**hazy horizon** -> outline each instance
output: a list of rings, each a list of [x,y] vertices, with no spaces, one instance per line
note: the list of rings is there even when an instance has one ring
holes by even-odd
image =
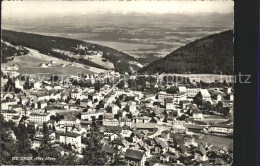
[[[217,13],[224,14],[233,13],[233,9],[234,1],[2,1],[2,20],[11,19],[30,19],[34,18],[38,19],[45,18],[49,18],[55,16],[76,16],[84,14],[107,14],[111,13],[116,14],[186,14],[186,15],[198,13]]]
[[[161,57],[166,55],[174,50],[195,40],[211,34],[231,29],[233,29],[233,23],[234,19],[233,14],[233,1],[152,1],[133,1],[129,2],[123,1],[81,1],[77,2],[51,1],[46,2],[40,1],[36,1],[8,2],[4,1],[2,7],[2,28],[5,29],[47,35],[76,39],[90,42],[110,47],[124,52],[135,57]]]

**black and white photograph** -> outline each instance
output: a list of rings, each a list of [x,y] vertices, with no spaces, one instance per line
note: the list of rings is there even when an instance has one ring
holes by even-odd
[[[216,1],[136,1],[2,1],[1,24],[1,142],[0,165],[104,165],[153,166],[220,165],[233,165],[234,122],[234,83],[248,83],[251,77],[243,73],[234,76],[234,0]]]

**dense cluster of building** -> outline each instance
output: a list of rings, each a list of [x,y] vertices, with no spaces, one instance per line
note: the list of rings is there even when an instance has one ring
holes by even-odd
[[[219,165],[227,163],[224,156],[233,154],[226,148],[216,147],[213,142],[211,143],[200,141],[200,136],[232,137],[233,131],[232,115],[233,113],[233,91],[231,87],[217,87],[205,89],[197,87],[191,87],[189,83],[173,85],[177,88],[176,92],[170,93],[166,90],[174,86],[160,83],[160,81],[154,83],[152,88],[156,90],[156,93],[147,93],[151,87],[145,87],[144,91],[139,91],[131,89],[126,81],[122,80],[119,73],[112,72],[101,75],[89,75],[83,78],[89,80],[94,84],[96,79],[103,79],[111,77],[118,78],[118,82],[103,84],[98,88],[93,86],[84,87],[63,81],[65,80],[56,81],[54,85],[50,80],[31,80],[31,86],[25,86],[25,83],[18,79],[18,75],[12,75],[8,73],[3,73],[1,80],[2,85],[1,92],[1,113],[6,121],[12,121],[17,125],[22,122],[27,126],[35,129],[36,133],[31,140],[32,148],[37,149],[41,144],[43,135],[42,130],[45,123],[51,131],[49,135],[51,142],[57,145],[66,144],[71,146],[74,153],[80,158],[82,151],[87,145],[82,141],[92,129],[94,122],[98,124],[98,132],[105,137],[101,140],[103,145],[102,149],[108,156],[112,156],[120,154],[121,159],[128,165],[145,165],[149,163],[155,165],[161,165],[169,163],[173,163],[177,165],[185,165],[187,161],[205,164],[217,164]],[[13,86],[19,93],[9,90],[8,86]],[[228,110],[228,116],[222,113],[223,108]],[[124,81],[123,87],[117,86],[120,81]],[[73,76],[71,80],[78,80],[77,76]],[[13,84],[8,85],[9,80],[13,80]],[[213,152],[216,156],[212,157]]]

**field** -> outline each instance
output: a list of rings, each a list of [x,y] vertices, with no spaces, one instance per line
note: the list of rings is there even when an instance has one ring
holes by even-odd
[[[80,73],[88,74],[92,74],[102,72],[106,71],[105,70],[99,69],[76,63],[73,63],[62,60],[57,58],[42,54],[37,51],[33,49],[25,48],[29,50],[29,54],[23,56],[15,57],[13,61],[10,61],[6,63],[2,63],[2,68],[9,67],[7,66],[11,66],[16,63],[19,67],[19,71],[18,72],[22,74],[36,74],[51,75],[55,74],[56,75],[72,75]],[[53,66],[47,67],[40,67],[42,63],[46,64],[50,64]],[[51,63],[52,60],[55,63]],[[64,67],[61,66],[64,65]]]
[[[100,41],[86,40],[84,41],[92,43],[102,45],[116,49],[120,51],[134,50],[145,49],[153,49],[158,47],[158,46],[150,44],[131,43],[119,42],[114,42]]]
[[[195,138],[195,141],[199,143],[203,142],[202,143],[204,144],[205,143],[213,145],[213,148],[222,149],[224,147],[228,148],[233,146],[233,142],[232,138],[230,138],[218,136],[206,134],[199,134],[199,138]]]

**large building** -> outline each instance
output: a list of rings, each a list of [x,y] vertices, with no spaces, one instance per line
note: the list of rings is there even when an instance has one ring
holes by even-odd
[[[191,97],[192,98],[196,96],[200,91],[200,88],[192,88],[190,89],[186,89],[186,91],[187,97]]]
[[[39,123],[48,122],[50,119],[50,114],[48,113],[32,113],[29,115],[29,119],[30,121]]]
[[[58,133],[59,137],[59,142],[62,143],[67,144],[65,145],[71,144],[72,146],[76,146],[74,147],[78,150],[76,151],[81,151],[81,135],[77,133],[69,132],[60,132]]]
[[[119,121],[116,119],[114,119],[114,115],[111,113],[106,113],[105,115],[104,113],[103,125],[106,126],[119,126]]]
[[[214,124],[216,125],[211,125],[208,129],[209,132],[223,134],[232,134],[233,132],[233,126],[229,125],[220,125]]]
[[[103,118],[105,110],[106,109],[101,109],[97,111],[90,111],[81,113],[81,119],[84,120],[92,120],[92,117],[96,117],[94,118],[98,119],[102,116]]]
[[[17,111],[11,110],[2,110],[1,112],[4,118],[4,120],[9,121],[10,119],[11,121],[14,116],[19,116],[19,113]]]
[[[173,100],[179,104],[181,100],[182,101],[187,100],[187,94],[184,92],[180,92],[176,94],[174,94],[173,99]]]
[[[13,99],[9,99],[7,100],[2,100],[1,103],[1,109],[3,110],[7,110],[14,105],[18,104],[17,103],[17,101]]]
[[[162,91],[158,93],[158,101],[160,102],[164,102],[165,98],[173,98],[174,95],[172,94],[167,93],[164,91]]]

